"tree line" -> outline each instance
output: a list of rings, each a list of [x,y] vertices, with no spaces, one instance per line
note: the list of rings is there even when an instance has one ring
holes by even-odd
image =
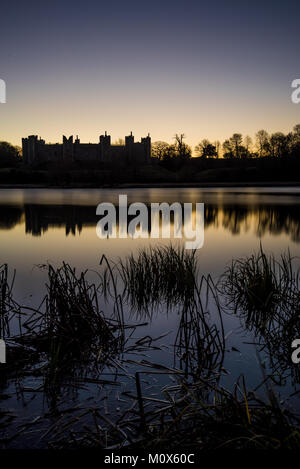
[[[235,133],[221,144],[219,141],[212,142],[207,139],[202,140],[194,147],[195,156],[203,158],[218,158],[222,157],[228,159],[266,158],[300,157],[300,124],[296,124],[292,131],[287,134],[281,132],[277,132],[270,134],[264,129],[260,130],[256,133],[254,142],[249,135],[244,136],[240,133]],[[172,165],[173,163],[180,164],[192,157],[192,148],[186,143],[184,134],[176,134],[174,138],[174,143],[170,144],[163,141],[159,141],[152,143],[152,148],[151,155],[160,161]],[[21,161],[21,148],[4,141],[0,141],[0,167],[9,166],[14,166]],[[115,143],[124,144],[121,139]]]
[[[0,141],[0,167],[10,166],[14,166],[17,165],[20,160],[21,154],[21,148],[17,146],[13,146],[13,145],[5,141]]]
[[[287,134],[281,132],[277,132],[270,134],[264,129],[260,130],[256,133],[254,142],[249,135],[244,136],[240,133],[235,133],[221,144],[219,141],[212,142],[207,139],[203,139],[196,145],[194,150],[197,157],[206,158],[217,158],[222,157],[228,159],[237,158],[237,159],[270,157],[268,158],[296,157],[300,157],[300,124],[296,124],[292,131]],[[152,144],[152,156],[161,161],[167,162],[171,160],[184,160],[189,159],[192,155],[192,148],[184,142],[185,134],[176,134],[173,145],[163,141],[157,141]]]

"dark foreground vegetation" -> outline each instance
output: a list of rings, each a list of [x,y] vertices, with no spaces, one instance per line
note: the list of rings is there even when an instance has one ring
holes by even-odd
[[[133,186],[157,184],[162,186],[166,184],[173,186],[186,184],[198,186],[205,184],[232,184],[239,185],[244,183],[262,185],[300,183],[300,158],[280,159],[273,159],[267,158],[236,160],[191,158],[183,163],[174,162],[167,164],[153,160],[152,165],[134,167],[126,166],[116,166],[95,164],[94,168],[82,167],[78,165],[70,167],[64,165],[46,168],[26,168],[20,163],[15,168],[0,168],[0,183],[1,187],[12,186],[65,187],[85,187],[89,188],[106,187],[117,187],[121,185],[128,185]]]
[[[50,265],[39,266],[47,271],[46,294],[39,308],[19,305],[13,298],[13,279],[9,280],[8,265],[2,265],[0,272],[0,332],[7,344],[7,364],[1,364],[0,440],[2,448],[22,447],[30,436],[30,447],[122,449],[204,449],[227,448],[300,449],[300,421],[297,412],[276,395],[273,387],[290,378],[295,384],[300,382],[298,368],[291,362],[291,342],[300,335],[299,312],[300,308],[299,275],[289,254],[284,254],[279,262],[261,250],[248,258],[233,261],[216,285],[211,278],[200,276],[196,253],[170,246],[153,248],[114,263],[102,256],[100,271],[96,273],[97,285],[88,280],[91,272],[78,273],[66,263],[57,269]],[[221,381],[228,371],[223,367],[227,348],[223,320],[224,314],[238,316],[244,328],[253,331],[259,361],[262,353],[269,360],[269,369],[261,362],[262,382],[254,390],[248,389],[244,375],[229,389]],[[160,337],[138,336],[138,331],[158,309],[163,315],[176,311],[180,317],[173,347],[173,365],[169,366],[146,357],[165,349]],[[17,396],[42,396],[47,409],[36,417],[20,423],[10,406],[4,404],[15,392]],[[72,402],[87,385],[103,394],[97,405],[82,398],[74,406]],[[118,389],[113,405],[114,411],[108,412],[106,387]],[[156,380],[168,378],[169,382],[152,387],[146,386],[154,376]],[[125,309],[130,310],[129,319],[125,321]],[[126,380],[130,387],[121,392]]]

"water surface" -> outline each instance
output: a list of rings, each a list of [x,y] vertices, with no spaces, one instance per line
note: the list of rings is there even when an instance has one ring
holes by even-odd
[[[38,306],[45,293],[46,272],[39,266],[50,263],[58,267],[65,261],[80,271],[97,271],[102,253],[112,260],[117,260],[148,246],[157,244],[169,244],[169,240],[134,239],[99,239],[96,234],[96,206],[101,202],[111,202],[117,205],[119,193],[128,194],[128,203],[141,202],[149,204],[153,202],[203,202],[205,206],[205,235],[204,246],[197,252],[200,273],[211,274],[216,281],[233,259],[247,256],[258,250],[261,243],[266,253],[271,252],[278,256],[289,249],[293,256],[299,255],[300,231],[300,188],[268,188],[186,189],[134,189],[118,190],[10,189],[0,190],[0,261],[9,265],[11,272],[16,269],[14,292],[16,299],[22,304]],[[252,338],[242,327],[240,318],[224,315],[225,331],[228,335],[225,365],[229,373],[224,382],[230,387],[241,373],[245,373],[248,386],[254,386],[262,379]],[[167,314],[163,310],[155,314],[140,334],[154,337],[169,331],[169,335],[163,339],[164,345],[171,348],[151,354],[151,358],[160,363],[172,365],[172,346],[178,325],[178,312],[175,308]],[[8,406],[16,410],[23,421],[41,413],[48,406],[39,398],[31,399],[32,394],[21,400],[15,396],[8,400]],[[98,391],[92,385],[85,392],[74,397],[74,403],[89,395],[95,397]],[[283,393],[297,390],[297,384],[288,381],[279,391]],[[127,313],[129,321],[140,321],[145,319],[137,317],[128,308]],[[111,397],[111,407],[117,406],[115,398]],[[32,444],[30,437],[28,445]]]

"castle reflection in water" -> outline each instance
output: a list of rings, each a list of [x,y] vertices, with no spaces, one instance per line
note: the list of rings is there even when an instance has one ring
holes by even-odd
[[[252,206],[218,203],[220,204],[205,204],[205,230],[211,226],[228,230],[234,235],[238,235],[244,232],[251,232],[258,236],[262,236],[268,233],[272,235],[287,234],[292,242],[300,243],[300,213],[298,205],[263,205],[257,204]],[[25,233],[34,236],[41,236],[50,228],[65,228],[65,236],[79,234],[86,226],[94,227],[100,218],[96,214],[96,205],[56,205],[34,204],[25,204],[22,206],[0,205],[0,230],[9,230],[20,224],[25,223]],[[151,228],[151,222],[149,218],[149,231]]]

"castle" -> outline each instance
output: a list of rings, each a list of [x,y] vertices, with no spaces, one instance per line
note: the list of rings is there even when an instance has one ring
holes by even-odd
[[[26,138],[22,138],[23,160],[25,164],[33,165],[50,162],[64,162],[68,163],[89,161],[93,162],[118,163],[140,165],[150,163],[151,153],[151,139],[149,135],[141,140],[141,142],[134,142],[134,137],[131,132],[129,136],[125,136],[125,145],[111,144],[111,137],[105,131],[105,135],[101,135],[99,139],[99,143],[81,143],[78,137],[73,142],[73,136],[66,138],[64,135],[62,144],[46,144],[44,140],[35,135],[31,135]]]

